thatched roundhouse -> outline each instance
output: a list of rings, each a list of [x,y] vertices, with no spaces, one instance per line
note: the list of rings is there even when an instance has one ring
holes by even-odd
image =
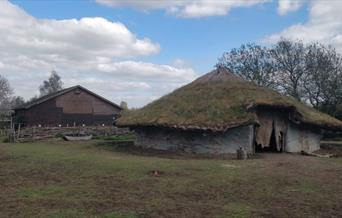
[[[261,150],[296,152],[304,151],[311,152],[320,149],[321,129],[342,130],[342,122],[326,114],[321,113],[293,99],[266,88],[255,85],[234,75],[223,68],[219,68],[209,73],[138,110],[125,114],[118,120],[118,124],[136,130],[136,145],[163,150],[180,150],[193,153],[217,154],[234,153],[241,147],[245,149],[250,153]]]

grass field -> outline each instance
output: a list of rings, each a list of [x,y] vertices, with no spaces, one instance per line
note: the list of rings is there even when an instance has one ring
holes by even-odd
[[[322,144],[327,144],[338,145],[342,145],[342,140],[336,141],[335,139],[334,141],[330,140],[325,140],[327,141],[322,141]]]
[[[178,157],[163,155],[157,156],[133,154],[104,145],[109,141],[101,140],[80,143],[53,140],[30,143],[12,144],[0,143],[0,217],[50,217],[54,218],[85,217],[124,218],[147,217],[220,217],[342,217],[342,158],[332,158],[328,159],[288,154],[263,154],[247,161],[194,158],[183,156]]]

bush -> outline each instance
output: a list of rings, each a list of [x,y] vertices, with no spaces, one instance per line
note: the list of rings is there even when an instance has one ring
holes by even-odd
[[[8,143],[9,142],[9,138],[7,137],[2,137],[1,139],[0,137],[0,141],[4,143]]]
[[[65,136],[61,133],[58,133],[54,136],[57,138],[63,138]]]
[[[126,135],[120,135],[104,136],[94,136],[93,139],[103,140],[116,141],[131,141],[135,140],[135,135],[133,134],[128,134]]]

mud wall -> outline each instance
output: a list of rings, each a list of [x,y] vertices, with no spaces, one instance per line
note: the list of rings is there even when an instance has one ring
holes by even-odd
[[[287,152],[298,152],[303,151],[308,152],[312,152],[320,149],[320,142],[322,135],[319,130],[315,130],[308,128],[301,127],[297,125],[293,124],[289,124],[287,129],[286,146],[285,148]]]
[[[161,150],[184,151],[184,152],[202,154],[232,154],[237,152],[235,151],[241,147],[246,149],[248,153],[254,153],[253,149],[254,127],[253,125],[234,128],[222,133],[194,131],[189,131],[175,130],[163,128],[149,127],[135,129],[136,135],[135,145],[139,146]]]

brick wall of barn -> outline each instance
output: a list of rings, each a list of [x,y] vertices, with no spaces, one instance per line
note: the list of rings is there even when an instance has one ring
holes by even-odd
[[[233,128],[225,132],[218,132],[186,131],[151,127],[135,129],[136,135],[135,145],[147,148],[151,148],[159,150],[167,150],[182,151],[190,153],[203,154],[233,154],[241,147],[246,149],[248,153],[253,153],[254,127],[253,125]]]

